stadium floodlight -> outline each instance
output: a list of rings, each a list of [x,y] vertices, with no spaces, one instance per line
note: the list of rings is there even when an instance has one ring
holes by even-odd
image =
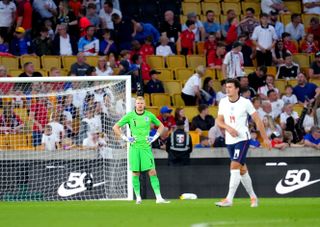
[[[115,137],[112,127],[125,113],[131,111],[131,76],[94,76],[92,77],[76,77],[0,78],[0,196],[0,200],[12,201],[31,200],[90,200],[133,199],[131,176],[128,166],[128,145],[120,139]],[[126,133],[130,132],[127,128]]]

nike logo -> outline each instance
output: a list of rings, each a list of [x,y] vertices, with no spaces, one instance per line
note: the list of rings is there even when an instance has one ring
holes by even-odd
[[[318,182],[320,182],[320,179],[317,180],[305,182],[302,182],[298,184],[291,186],[287,186],[282,184],[283,180],[280,180],[276,186],[276,188],[275,189],[278,194],[287,194],[289,193],[305,187],[309,186]]]
[[[65,183],[62,183],[58,189],[58,194],[62,197],[66,197],[74,195],[87,190],[87,188],[83,185],[77,188],[72,188],[72,189],[64,187],[66,186],[64,185],[68,182],[63,182]],[[100,182],[92,185],[94,186],[92,187],[97,187],[106,183],[107,182]]]

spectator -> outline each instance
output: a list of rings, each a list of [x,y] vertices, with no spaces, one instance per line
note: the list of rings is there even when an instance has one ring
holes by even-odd
[[[205,136],[200,136],[200,143],[195,145],[194,148],[210,148],[209,138]]]
[[[166,128],[168,129],[168,133],[169,133],[176,127],[176,123],[174,117],[171,115],[172,109],[171,109],[167,106],[162,106],[160,110],[160,115],[157,116],[157,117],[165,127]]]
[[[80,9],[82,8],[82,4],[81,4],[80,0],[72,0],[70,1],[69,2],[69,6],[70,8],[73,12],[76,17],[80,16],[79,15]]]
[[[289,144],[283,141],[283,138],[281,134],[277,132],[273,132],[270,137],[271,137],[271,142],[272,148],[274,148],[278,149],[283,150],[288,147],[289,147]]]
[[[315,58],[314,63],[313,61],[309,69],[309,74],[310,78],[320,78],[320,51],[315,54]]]
[[[44,133],[42,136],[41,141],[41,145],[40,150],[49,151],[55,151],[59,149],[60,148],[59,144],[60,140],[57,137],[52,131],[52,126],[50,125],[46,125],[44,128]]]
[[[35,65],[31,62],[26,62],[23,66],[24,70],[25,71],[18,76],[21,77],[42,77],[41,73],[35,71],[34,66]]]
[[[130,70],[132,66],[131,67],[130,56],[130,51],[126,50],[122,50],[120,53],[121,59],[119,68],[120,68],[119,76],[120,75],[126,75]]]
[[[262,120],[266,131],[267,136],[270,138],[271,138],[272,133],[277,132],[279,134],[283,133],[282,132],[282,130],[280,126],[276,123],[275,122],[271,115],[265,115]]]
[[[261,106],[262,106],[262,101],[260,97],[258,96],[257,96],[252,99],[252,103],[254,107],[259,115],[259,116],[261,119],[262,120],[266,113],[263,110]]]
[[[225,140],[225,130],[221,128],[216,124],[214,126],[210,128],[209,133],[208,131],[209,143],[214,147],[226,147]]]
[[[48,36],[48,30],[46,27],[42,27],[40,30],[40,36],[32,41],[33,51],[34,49],[35,54],[39,56],[46,55],[52,55],[52,50],[53,46],[52,41]]]
[[[300,48],[303,53],[312,54],[314,54],[318,52],[319,50],[318,46],[318,42],[314,40],[314,35],[312,33],[308,33],[302,41],[301,43],[300,41]]]
[[[132,67],[131,69],[133,73],[136,77],[140,77],[142,74],[142,78],[138,80],[149,80],[151,79],[149,73],[150,73],[150,69],[149,65],[144,62],[142,56],[139,54],[134,54],[131,59],[132,63]],[[141,74],[140,76],[139,70],[141,70]],[[142,81],[140,81],[141,83],[142,86]]]
[[[247,76],[242,76],[244,77],[240,77],[238,78],[240,83],[240,90],[243,89],[245,89],[249,91],[249,97],[251,97],[252,98],[256,96],[256,92],[253,88],[249,86],[249,81]]]
[[[226,21],[222,26],[222,33],[223,37],[227,37],[227,35],[231,26],[232,26],[232,23],[237,16],[236,15],[234,10],[233,9],[229,9],[227,12],[227,16]]]
[[[100,56],[102,57],[99,57],[98,64],[97,62],[96,72],[98,76],[108,76],[113,74],[113,72],[112,68],[108,65],[105,57],[104,56]]]
[[[298,102],[303,104],[306,101],[311,100],[311,101],[315,98],[316,94],[317,85],[313,84],[314,83],[307,82],[307,78],[306,77],[303,73],[299,73],[297,77],[297,81],[298,83],[293,89],[293,94],[295,94],[298,100]]]
[[[277,116],[276,116],[274,112],[272,112],[272,106],[270,102],[268,102],[264,101],[263,103],[262,101],[262,110],[260,114],[262,117],[266,116],[270,116],[273,121],[275,120]]]
[[[242,34],[238,36],[238,41],[241,42],[242,46],[241,52],[243,56],[244,63],[243,64],[244,67],[252,67],[253,65],[252,59],[253,59],[255,54],[255,50],[250,46],[248,44],[248,38],[247,34]]]
[[[78,25],[80,33],[80,37],[84,36],[86,35],[86,31],[87,27],[91,25],[91,24],[90,20],[85,16],[86,12],[85,8],[82,8],[79,13]]]
[[[55,110],[60,112],[54,112],[51,114],[51,118],[49,123],[47,124],[50,125],[52,129],[52,133],[55,135],[58,140],[58,142],[61,142],[65,135],[64,126],[60,123],[61,121],[62,116],[60,111],[58,110]]]
[[[284,31],[284,24],[278,20],[278,11],[271,11],[270,14],[269,20],[269,24],[273,26],[275,30],[276,35],[279,39],[280,36],[281,38]]]
[[[114,24],[114,33],[115,35],[114,40],[116,41],[117,47],[119,51],[132,49],[131,48],[131,44],[132,38],[135,34],[134,31],[134,21],[126,18],[122,18],[119,14],[113,12],[112,16],[112,20]]]
[[[89,3],[86,9],[87,9],[87,13],[86,16],[89,20],[91,24],[92,25],[97,29],[99,29],[101,24],[101,19],[97,14],[97,8],[96,4],[92,3]]]
[[[254,30],[251,39],[252,39],[257,51],[256,55],[258,67],[263,65],[267,66],[271,66],[272,64],[272,55],[271,51],[274,46],[277,39],[277,35],[276,35],[274,27],[268,25],[268,15],[264,13],[260,15],[260,17],[261,25],[257,26]]]
[[[254,9],[250,7],[245,10],[246,15],[245,15],[244,19],[239,22],[238,29],[238,33],[241,34],[247,33],[249,36],[250,37],[253,32],[255,27],[259,26],[259,20],[253,15],[255,15],[255,11]]]
[[[74,101],[80,101],[82,105],[83,104],[85,97],[81,98],[78,96],[74,98],[72,94],[68,94],[70,95],[63,96],[62,102],[63,112],[67,112],[67,113],[71,114],[72,118],[72,119],[76,119],[78,114],[77,111],[79,110],[76,108],[79,107],[77,104],[77,107],[74,105]],[[75,99],[78,98],[80,99]]]
[[[52,40],[53,40],[55,36],[55,32],[53,31],[53,27],[51,26],[53,26],[51,21],[49,20],[45,20],[44,23],[44,28],[45,26],[48,30],[48,38]]]
[[[24,28],[28,33],[31,30],[32,26],[32,22],[33,16],[32,18],[33,13],[33,9],[31,4],[29,0],[18,0],[16,1],[17,5],[17,13],[16,28],[20,27]]]
[[[206,77],[203,83],[203,85],[201,91],[202,101],[201,103],[205,104],[210,106],[215,104],[216,94],[216,93],[213,87],[214,79],[210,77]]]
[[[306,14],[316,14],[320,15],[320,5],[319,1],[315,0],[303,0],[304,12]]]
[[[141,22],[135,24],[136,28],[136,33],[134,37],[134,39],[139,41],[140,43],[144,43],[144,42],[147,38],[148,37],[152,37],[153,42],[155,42],[152,44],[156,45],[157,41],[158,42],[160,35],[158,31],[152,24],[148,23],[141,23]]]
[[[317,41],[319,46],[317,47],[320,48],[320,27],[319,18],[317,17],[312,17],[310,21],[310,25],[307,30],[308,33],[312,33],[314,36],[314,40],[316,40]]]
[[[36,98],[35,102],[31,104],[31,106],[29,116],[30,121],[33,122],[32,137],[32,143],[34,147],[36,147],[41,144],[42,140],[42,134],[44,130],[45,125],[47,125],[48,121],[47,116],[48,116],[47,112],[48,114],[46,99],[42,97],[37,97],[39,98]]]
[[[284,105],[283,111],[280,116],[280,124],[282,129],[287,131],[291,131],[288,128],[288,124],[292,124],[294,128],[294,126],[298,123],[299,116],[297,112],[295,111],[293,111],[293,107],[292,104],[288,103]]]
[[[215,52],[217,47],[217,43],[215,35],[215,33],[209,33],[208,35],[208,39],[205,41],[204,46],[204,55],[207,56],[213,52]]]
[[[190,30],[194,33],[195,37],[195,41],[197,42],[200,41],[204,41],[205,39],[205,30],[201,21],[198,20],[196,13],[192,12],[191,12],[187,14],[187,21],[193,21],[195,26]],[[186,22],[186,24],[182,25],[182,31],[189,30],[189,27]]]
[[[223,73],[225,79],[230,78],[235,78],[239,77],[244,76],[243,65],[244,61],[243,60],[243,56],[241,52],[242,47],[242,43],[241,43],[237,41],[232,46],[232,50],[226,54],[226,55],[223,61],[222,70],[222,75]]]
[[[185,84],[185,85],[182,90],[181,96],[186,106],[192,106],[196,105],[200,102],[201,98],[200,89],[201,83],[201,79],[205,74],[206,70],[205,66],[199,65],[196,69],[196,73],[191,76],[187,81]]]
[[[192,139],[188,132],[184,129],[184,121],[180,120],[177,121],[177,126],[176,130],[174,130],[168,138],[166,144],[166,150],[168,154],[168,165],[177,166],[189,165],[190,163],[190,154],[192,151]]]
[[[0,35],[0,55],[1,53],[5,53],[7,54],[9,52],[9,48],[8,43],[5,42],[4,37]]]
[[[10,103],[4,106],[3,111],[3,112],[0,116],[0,133],[3,134],[15,134],[21,132],[24,126],[24,122],[21,119],[14,111],[14,106]]]
[[[279,66],[282,64],[284,64],[284,56],[292,53],[288,50],[287,50],[284,44],[283,39],[282,41],[281,39],[276,42],[275,48],[272,49],[272,57],[274,65]]]
[[[249,144],[250,148],[255,148],[253,149],[258,148],[260,147],[260,143],[258,139],[257,138],[258,136],[257,131],[253,130],[251,130],[251,139],[249,140]]]
[[[155,70],[151,70],[149,74],[151,78],[146,85],[146,93],[152,94],[153,93],[163,93],[165,92],[164,89],[162,82],[159,80],[158,79],[158,75],[161,74],[161,73]]]
[[[112,16],[115,14],[118,15],[117,19],[118,19],[122,18],[122,14],[119,10],[115,9],[113,4],[112,1],[105,1],[103,7],[100,11],[99,14],[100,19],[101,17],[102,23],[102,28],[104,28],[111,29],[111,30],[115,28],[114,25],[114,21]]]
[[[313,108],[307,107],[307,111],[304,117],[302,124],[302,128],[303,128],[305,133],[310,133],[311,128],[316,125],[315,123],[314,114],[315,116],[314,110]],[[301,119],[303,114],[302,113],[300,118]]]
[[[278,79],[292,79],[296,78],[299,73],[300,73],[300,69],[299,65],[293,62],[291,54],[285,54],[284,57],[284,61],[285,63],[279,66],[276,77]]]
[[[295,13],[291,15],[291,22],[285,26],[285,32],[289,33],[294,40],[299,41],[305,36],[305,31],[304,26],[301,22],[301,16],[298,14]]]
[[[174,115],[176,123],[176,125],[178,121],[183,121],[184,123],[184,130],[187,132],[189,132],[189,121],[187,117],[186,119],[185,113],[183,108],[178,108],[180,107],[176,108],[175,113],[175,117]]]
[[[265,85],[266,83],[267,74],[266,76],[267,71],[267,67],[263,66],[261,66],[256,68],[255,72],[250,73],[248,76],[249,86],[251,87],[257,92],[259,88]]]
[[[67,33],[67,29],[66,25],[62,24],[57,26],[57,30],[58,32],[55,36],[53,43],[53,53],[56,55],[67,56],[76,55],[78,52],[77,42],[75,38]]]
[[[216,101],[218,105],[220,101],[220,100],[225,97],[226,97],[226,80],[222,80],[220,81],[221,87],[221,91],[218,91],[216,97]]]
[[[14,38],[11,40],[10,45],[10,53],[16,56],[20,56],[33,53],[32,52],[31,43],[29,39],[26,37],[25,36],[25,29],[22,27],[17,27],[14,34]]]
[[[176,43],[178,40],[180,36],[181,30],[181,25],[177,20],[176,22],[174,18],[174,14],[171,10],[167,10],[164,14],[164,22],[162,22],[160,28],[161,36],[166,36],[169,40],[169,45],[171,48],[172,52],[176,54]]]
[[[153,44],[153,38],[150,36],[148,36],[144,41],[144,42],[140,49],[140,53],[142,56],[144,63],[148,62],[146,60],[146,59],[148,55],[154,55],[155,51],[152,42]],[[156,40],[154,41],[156,42],[160,41],[158,40],[160,39]]]
[[[95,132],[102,132],[102,123],[100,118],[96,118],[94,114],[95,113],[94,106],[89,104],[89,105],[85,111],[85,118],[82,119],[80,126],[80,134],[81,132],[80,139],[79,143],[80,141],[81,143],[82,139],[87,138],[90,133]]]
[[[215,120],[212,115],[209,115],[209,110],[207,105],[205,104],[200,104],[198,107],[199,115],[195,116],[192,120],[191,127],[191,129],[197,131],[201,136],[202,132],[202,131],[206,131],[210,130],[210,128],[214,126],[215,122]]]
[[[11,91],[12,91],[13,86],[14,88],[14,83],[1,83],[0,86],[0,94],[2,95],[7,94]],[[7,74],[7,70],[5,66],[4,65],[0,65],[0,78],[3,77],[9,77],[11,76]],[[0,98],[0,102],[1,104],[1,100]]]
[[[286,104],[296,104],[298,102],[297,98],[293,93],[293,87],[290,85],[286,85],[285,88],[285,93],[282,97],[283,102]]]
[[[285,49],[289,51],[290,53],[295,54],[293,53],[298,53],[297,47],[295,43],[291,40],[291,34],[287,32],[284,32],[282,35],[283,44]]]
[[[106,146],[107,145],[106,141],[102,138],[101,139],[99,131],[94,131],[89,133],[88,137],[83,140],[82,145],[85,149],[89,149],[94,150],[100,149]]]
[[[70,35],[74,37],[78,37],[79,35],[78,21],[77,18],[72,10],[70,10],[69,6],[67,1],[61,1],[59,4],[59,13],[57,19],[57,24],[60,25],[64,25],[70,34]]]
[[[100,48],[99,53],[101,55],[109,55],[111,53],[117,54],[117,49],[115,44],[113,40],[111,38],[111,31],[108,29],[103,29],[102,34],[103,39],[101,40],[100,41],[99,50]]]
[[[156,54],[157,56],[161,56],[166,57],[170,55],[174,55],[173,54],[171,47],[168,45],[169,41],[168,37],[166,36],[161,36],[160,39],[160,44],[156,49]]]
[[[15,3],[10,1],[11,0],[2,0],[0,3],[0,35],[5,38],[6,42],[8,40],[10,32],[14,29],[13,28],[15,21],[16,11],[16,7]]]
[[[57,16],[57,7],[54,1],[52,0],[42,1],[44,0],[34,0],[32,6],[35,13],[36,11],[38,18],[36,18],[36,22],[39,24],[44,21],[44,20],[49,19],[53,21],[55,16]]]
[[[192,55],[195,49],[195,35],[193,31],[195,27],[195,23],[192,21],[187,19],[186,24],[187,29],[183,31],[180,35],[180,43],[179,41],[180,46],[179,48],[182,55]]]
[[[232,21],[225,38],[225,41],[228,47],[227,49],[231,49],[230,48],[235,41],[237,41],[238,33],[237,34],[238,23],[239,25],[238,19],[236,16]]]
[[[282,14],[288,11],[287,7],[284,4],[282,0],[261,0],[261,9],[262,13],[269,14],[270,14],[271,11],[276,11],[281,13],[279,14]]]
[[[270,89],[267,94],[269,102],[271,103],[272,109],[272,113],[275,119],[276,118],[282,113],[282,111],[284,106],[284,102],[280,99],[278,98],[278,94],[274,89]]]
[[[224,57],[226,53],[226,47],[224,43],[222,42],[218,42],[216,48],[216,50],[209,53],[208,54],[207,59],[207,63],[210,68],[214,69],[218,69],[220,70],[222,66]]]
[[[99,41],[95,36],[94,38],[95,28],[93,25],[89,25],[91,26],[87,26],[86,31],[86,35],[80,38],[79,42],[78,43],[78,50],[79,52],[83,52],[86,56],[94,56],[98,55],[99,49]]]
[[[97,76],[96,68],[94,66],[90,66],[87,70],[85,74],[85,76]]]
[[[318,150],[320,149],[320,128],[316,126],[315,126],[311,128],[310,133],[305,135],[304,138],[304,144],[306,147],[310,147],[314,148]]]
[[[220,39],[221,37],[221,28],[220,24],[215,22],[215,14],[213,10],[208,10],[206,13],[206,20],[203,24],[206,33],[206,37],[207,37],[211,34],[209,33],[214,33],[217,38]]]
[[[274,77],[271,75],[267,75],[266,80],[266,84],[263,86],[258,88],[258,91],[257,91],[261,99],[265,100],[268,99],[267,95],[268,91],[273,90],[278,94],[280,94],[278,89],[275,87],[274,82]]]
[[[84,53],[80,52],[77,55],[77,62],[71,65],[71,69],[70,69],[72,77],[73,76],[85,76],[87,71],[90,66],[86,62],[86,58]]]

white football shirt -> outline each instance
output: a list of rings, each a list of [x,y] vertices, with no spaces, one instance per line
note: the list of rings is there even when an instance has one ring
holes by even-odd
[[[250,100],[241,97],[235,102],[230,102],[228,96],[220,100],[219,106],[218,115],[222,115],[224,118],[224,122],[231,127],[235,129],[238,133],[238,137],[232,137],[226,130],[226,144],[232,144],[251,139],[250,134],[248,126],[248,119],[249,115],[251,115],[256,112],[256,111]]]
[[[59,140],[56,136],[56,135],[52,133],[52,134],[48,136],[44,134],[42,135],[42,139],[41,143],[45,145],[45,151],[55,151],[56,149],[56,143],[60,141]]]

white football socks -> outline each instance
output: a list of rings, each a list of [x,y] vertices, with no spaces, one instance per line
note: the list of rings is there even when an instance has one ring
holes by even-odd
[[[241,179],[240,170],[238,169],[234,169],[230,170],[230,176],[229,187],[229,191],[227,197],[226,197],[228,201],[232,202],[235,194],[240,183]]]
[[[245,174],[241,176],[241,182],[245,188],[250,197],[251,198],[255,198],[257,197],[253,189],[252,182],[251,178],[248,172],[245,173]]]

